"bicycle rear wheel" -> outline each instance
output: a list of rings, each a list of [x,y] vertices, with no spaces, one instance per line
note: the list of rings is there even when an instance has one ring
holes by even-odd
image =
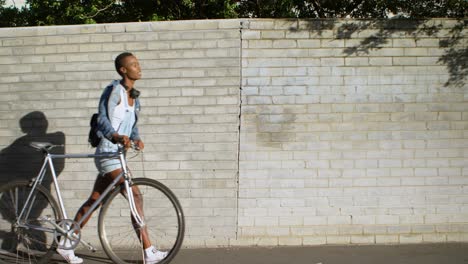
[[[60,217],[60,210],[55,200],[47,189],[39,185],[33,195],[32,201],[29,207],[25,208],[26,216],[24,220],[20,221],[19,225],[16,224],[18,218],[31,190],[30,184],[26,181],[17,181],[5,185],[0,188],[0,260],[13,260],[17,263],[48,263],[56,248],[56,244],[54,240],[53,226],[42,220],[43,217],[49,217],[53,221]]]
[[[185,226],[182,208],[176,197],[167,187],[155,180],[144,178],[133,179],[133,186],[137,186],[141,195],[143,202],[143,207],[145,227],[148,233],[152,244],[159,250],[168,252],[167,257],[158,263],[167,264],[172,260],[179,250],[182,244]],[[103,205],[100,212],[98,226],[99,236],[104,250],[114,263],[122,264],[137,263],[144,263],[143,250],[142,244],[138,235],[139,231],[134,228],[128,202],[124,196],[120,194],[121,190],[126,188],[122,185],[111,193]]]

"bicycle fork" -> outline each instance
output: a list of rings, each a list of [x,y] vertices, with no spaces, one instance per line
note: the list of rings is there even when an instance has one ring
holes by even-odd
[[[119,158],[122,165],[123,172],[123,176],[125,180],[124,183],[127,196],[128,197],[126,197],[129,203],[130,210],[133,217],[139,228],[141,228],[145,225],[143,220],[141,216],[139,214],[136,207],[134,198],[133,191],[129,183],[132,179],[128,176],[130,175],[128,169],[126,165],[126,161],[124,155],[120,155]]]
[[[125,186],[127,199],[128,200],[130,209],[132,216],[134,219],[139,228],[142,228],[145,224],[141,216],[140,216],[136,207],[133,191],[128,181],[126,181],[124,182]]]

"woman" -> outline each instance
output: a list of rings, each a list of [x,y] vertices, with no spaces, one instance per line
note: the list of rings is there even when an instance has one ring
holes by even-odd
[[[123,79],[113,81],[104,91],[99,104],[99,114],[98,123],[101,139],[95,153],[117,152],[117,143],[122,144],[126,150],[131,146],[132,140],[137,149],[144,149],[144,144],[139,135],[137,125],[138,114],[140,107],[139,98],[138,100],[139,92],[134,87],[135,82],[141,78],[141,69],[137,58],[131,53],[126,52],[117,56],[115,60],[115,69]],[[101,195],[116,177],[122,173],[120,161],[116,158],[96,158],[95,163],[100,173],[94,185],[93,191],[88,199],[81,207],[76,214],[75,221],[79,221],[89,210],[91,206]],[[146,230],[142,228],[141,232],[136,230],[137,234],[141,237],[142,242],[145,253],[145,263],[157,263],[167,256],[167,252],[158,251],[151,243]],[[68,261],[68,263],[78,264],[84,261],[75,255],[73,250],[58,249],[57,252]],[[134,194],[135,202],[138,212],[142,212],[142,202],[140,197],[138,187],[134,186],[132,189]],[[81,228],[86,224],[90,217],[83,221]]]

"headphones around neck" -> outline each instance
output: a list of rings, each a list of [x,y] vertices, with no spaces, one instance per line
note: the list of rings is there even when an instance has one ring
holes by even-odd
[[[140,93],[140,91],[139,91],[134,88],[133,87],[130,91],[130,97],[133,99],[135,99],[139,97]]]
[[[131,88],[131,89],[124,84],[125,83],[121,82],[120,83],[126,90],[130,90],[129,94],[132,99],[135,99],[139,97],[140,93],[141,92],[135,89],[136,88]]]

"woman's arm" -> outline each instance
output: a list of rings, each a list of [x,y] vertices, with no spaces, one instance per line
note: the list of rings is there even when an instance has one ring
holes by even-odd
[[[115,92],[114,86],[115,85],[111,84],[106,87],[100,99],[98,109],[99,113],[98,124],[99,130],[104,137],[113,142],[113,136],[117,133],[113,127],[109,118],[109,113],[111,113],[115,107],[119,102],[120,98],[119,94]]]
[[[132,131],[130,135],[130,139],[133,141],[141,141],[141,139],[139,133],[138,124],[137,126],[140,109],[140,102],[138,98],[136,99],[135,100],[135,123],[132,129]]]

